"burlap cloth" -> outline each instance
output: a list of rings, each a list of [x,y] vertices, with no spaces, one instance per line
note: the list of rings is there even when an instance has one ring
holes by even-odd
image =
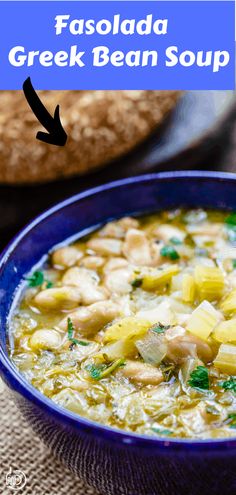
[[[16,493],[24,495],[99,495],[92,488],[88,488],[81,480],[77,478],[64,466],[55,458],[30,429],[15,406],[6,393],[5,387],[0,378],[0,494],[9,495]],[[11,468],[13,473],[17,470],[23,471],[26,477],[26,483],[23,489],[16,491],[6,486],[6,477]]]

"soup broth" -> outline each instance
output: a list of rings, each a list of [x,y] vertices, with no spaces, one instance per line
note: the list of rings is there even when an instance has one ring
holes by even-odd
[[[128,431],[160,437],[201,439],[231,437],[236,436],[236,214],[198,209],[189,211],[180,210],[163,212],[139,218],[128,217],[108,223],[99,230],[73,244],[54,249],[44,266],[26,277],[27,286],[23,291],[20,303],[12,316],[9,329],[12,343],[9,350],[16,366],[30,383],[57,404],[91,420]]]

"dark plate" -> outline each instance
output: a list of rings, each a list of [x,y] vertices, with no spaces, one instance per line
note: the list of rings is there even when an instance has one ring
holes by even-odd
[[[189,91],[183,95],[175,109],[165,123],[163,127],[159,130],[127,159],[123,159],[122,170],[128,166],[129,173],[139,173],[148,172],[154,170],[176,169],[190,168],[196,165],[206,153],[211,151],[212,147],[226,136],[234,118],[236,113],[236,96],[234,91]]]
[[[0,186],[0,246],[3,246],[16,231],[34,216],[56,202],[68,196],[90,187],[118,178],[157,170],[184,169],[197,168],[203,164],[208,169],[216,168],[209,156],[214,149],[218,152],[222,143],[226,140],[229,129],[236,114],[236,104],[235,93],[231,91],[191,91],[183,94],[175,109],[161,127],[147,140],[130,154],[98,171],[85,176],[42,185],[17,187],[7,186]]]

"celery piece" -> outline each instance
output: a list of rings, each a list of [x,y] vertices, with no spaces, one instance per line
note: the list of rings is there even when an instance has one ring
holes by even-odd
[[[233,319],[229,320],[220,322],[214,330],[213,334],[213,338],[219,342],[224,343],[236,342],[236,319]]]
[[[236,289],[235,289],[225,298],[221,305],[221,310],[227,315],[229,315],[235,312],[236,312]]]
[[[104,334],[104,342],[113,341],[123,339],[128,339],[141,336],[141,335],[145,334],[152,324],[148,321],[143,319],[139,319],[134,317],[126,317],[116,322],[108,327]]]
[[[160,269],[150,269],[142,273],[141,272],[140,278],[142,281],[141,288],[148,291],[152,291],[164,286],[170,282],[173,276],[179,273],[180,269],[178,265],[174,264],[173,265]]]
[[[195,267],[194,276],[195,281],[200,297],[203,299],[213,300],[218,299],[223,296],[222,295],[224,287],[224,277],[222,271],[217,267],[211,267],[202,265],[198,265]]]
[[[190,317],[187,323],[186,327],[189,332],[204,340],[207,340],[209,336],[219,322],[221,318],[221,316],[219,312],[215,310],[215,308],[208,301],[204,300],[193,312]]]
[[[193,276],[189,274],[184,274],[182,280],[182,298],[184,302],[188,303],[192,303],[194,302],[195,294],[195,282]]]
[[[221,344],[217,355],[214,361],[214,366],[224,373],[232,374],[232,375],[236,374],[236,345],[228,344]]]

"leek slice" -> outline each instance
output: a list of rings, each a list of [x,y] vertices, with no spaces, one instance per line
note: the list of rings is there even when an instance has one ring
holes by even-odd
[[[151,330],[144,336],[143,340],[138,340],[135,344],[139,352],[143,359],[145,363],[151,364],[155,366],[161,363],[166,355],[167,351],[167,345],[164,341],[163,334],[160,335]]]

